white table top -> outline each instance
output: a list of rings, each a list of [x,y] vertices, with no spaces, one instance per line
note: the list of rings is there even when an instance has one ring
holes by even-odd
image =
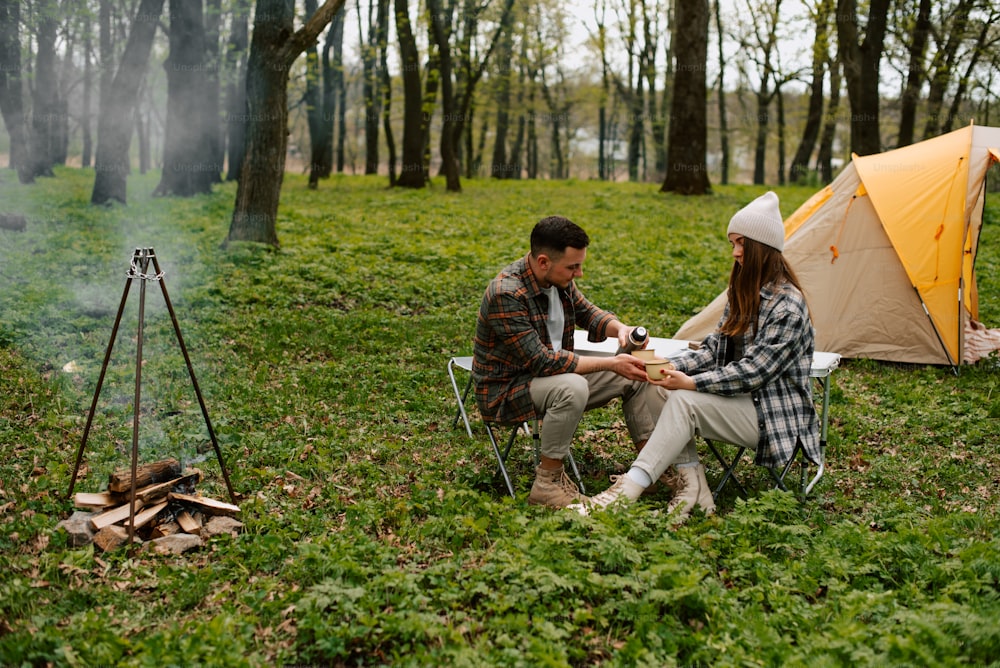
[[[616,339],[610,338],[598,343],[587,341],[587,331],[578,329],[574,336],[574,345],[575,351],[585,355],[606,356],[613,356],[619,347]],[[819,378],[827,376],[839,366],[841,355],[836,353],[815,351],[809,375]],[[678,339],[651,337],[646,349],[652,349],[662,356],[668,356],[672,354],[689,348],[691,341]]]

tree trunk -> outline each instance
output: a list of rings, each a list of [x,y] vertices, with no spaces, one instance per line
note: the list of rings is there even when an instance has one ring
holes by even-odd
[[[326,119],[326,128],[329,134],[322,156],[323,162],[320,177],[325,179],[332,173],[336,156],[337,171],[342,173],[344,164],[344,143],[346,135],[344,125],[345,117],[343,104],[346,87],[343,66],[343,45],[346,16],[344,11],[336,13],[331,23],[324,46],[323,72],[324,92],[324,106],[330,116]],[[337,148],[335,153],[334,146],[334,128],[336,128]]]
[[[107,96],[102,96],[98,127],[98,139],[95,163],[95,181],[91,198],[92,204],[105,204],[113,200],[124,204],[127,200],[126,181],[129,170],[129,147],[133,130],[133,117],[139,89],[145,74],[156,28],[162,11],[164,0],[141,0],[122,57],[121,64],[110,85]]]
[[[857,0],[839,0],[836,14],[839,51],[846,81],[851,114],[851,151],[861,156],[877,153],[882,150],[879,122],[880,99],[879,94],[880,64],[887,24],[888,10],[891,0],[873,0],[869,3],[868,20],[863,41],[859,43]]]
[[[205,150],[209,156],[209,161],[213,166],[210,172],[211,183],[221,183],[223,166],[225,159],[225,144],[221,119],[221,84],[220,73],[221,69],[220,48],[221,0],[207,0],[204,24],[206,48],[205,69],[206,73],[205,112],[206,131],[208,146]]]
[[[81,167],[90,168],[93,159],[92,112],[93,68],[93,36],[92,26],[88,21],[84,28],[84,42],[83,46],[84,70],[82,85],[82,112],[80,116],[80,124],[82,139],[82,146]]]
[[[730,157],[728,123],[726,101],[726,94],[724,80],[724,74],[726,63],[724,52],[723,35],[724,35],[720,10],[721,0],[716,0],[714,14],[717,36],[718,60],[719,73],[717,83],[717,103],[719,118],[719,126],[721,161],[721,184],[725,185],[729,183],[729,169]]]
[[[322,164],[322,156],[325,146],[326,119],[330,113],[324,106],[325,99],[322,93],[322,85],[319,53],[317,45],[313,44],[306,49],[306,77],[303,101],[305,105],[310,147],[308,189],[317,189]],[[317,0],[305,0],[305,17],[311,16],[317,9]]]
[[[423,114],[422,89],[419,56],[407,9],[407,0],[395,0],[395,16],[401,56],[404,97],[403,137],[402,146],[401,171],[397,184],[402,187],[421,188],[425,186],[423,167]]]
[[[232,25],[226,51],[225,124],[227,139],[227,161],[228,165],[226,181],[239,180],[244,155],[245,131],[247,119],[246,96],[246,65],[249,35],[248,18],[250,9],[249,0],[239,0],[233,10]]]
[[[707,0],[677,0],[673,36],[676,47],[676,63],[668,144],[667,173],[660,192],[675,192],[686,195],[701,195],[711,192],[706,163],[707,141],[706,94],[706,75],[709,10]]]
[[[831,57],[828,63],[831,81],[830,86],[831,93],[827,111],[825,115],[824,126],[821,134],[817,160],[818,169],[823,183],[828,184],[832,182],[834,177],[832,163],[833,143],[836,135],[837,117],[839,113],[841,80],[839,58]]]
[[[214,144],[216,118],[211,116],[208,101],[208,82],[206,74],[204,17],[202,0],[170,0],[170,23],[169,32],[170,52],[164,66],[167,76],[167,114],[164,144],[164,162],[160,182],[152,194],[188,197],[211,192],[212,184],[218,180],[222,166],[215,161]]]
[[[811,80],[806,122],[802,136],[789,170],[789,180],[793,183],[806,183],[809,175],[809,164],[823,121],[824,88],[826,64],[829,49],[828,38],[829,15],[832,10],[832,0],[824,0],[815,7],[815,37],[813,48],[812,81]]]
[[[920,98],[920,93],[925,77],[923,71],[923,65],[931,28],[931,0],[919,0],[919,6],[914,26],[912,40],[908,46],[909,62],[906,79],[901,97],[900,108],[899,134],[897,142],[898,147],[906,146],[913,143],[917,108]]]
[[[59,131],[60,113],[58,82],[56,71],[56,53],[55,46],[59,24],[56,18],[59,14],[54,0],[41,0],[36,7],[38,15],[37,48],[33,90],[33,106],[31,118],[30,154],[29,159],[33,176],[53,176],[52,166],[56,163],[55,156],[58,150],[57,144]]]
[[[446,180],[446,190],[450,192],[461,192],[460,176],[456,142],[459,119],[452,79],[453,73],[450,40],[452,22],[453,18],[450,9],[447,13],[440,0],[427,0],[428,11],[430,15],[433,39],[438,48],[440,74],[439,78],[442,102],[443,120],[439,147],[442,167]]]
[[[24,109],[23,91],[21,75],[20,22],[19,0],[0,0],[0,111],[10,139],[9,167],[16,170],[20,182],[25,184],[32,183],[34,179],[28,156],[28,137]]]
[[[379,31],[381,88],[383,93],[382,110],[383,130],[385,137],[387,152],[387,166],[390,188],[396,185],[396,177],[397,155],[391,120],[392,84],[391,75],[388,68],[388,38],[389,16],[389,0],[379,0]]]
[[[507,158],[507,136],[510,126],[511,88],[513,73],[511,66],[513,55],[513,30],[509,20],[500,39],[499,49],[500,66],[497,73],[496,92],[496,125],[490,173],[493,178],[502,179],[512,178],[511,167]]]
[[[365,135],[365,174],[377,174],[379,161],[379,126],[381,118],[380,108],[381,98],[379,87],[381,79],[378,70],[378,62],[379,46],[377,42],[378,20],[373,16],[374,0],[369,0],[368,15],[368,38],[365,42],[361,17],[360,0],[358,0],[358,18],[359,38],[361,45],[363,94]]]
[[[347,89],[343,57],[343,42],[346,19],[335,26],[334,36],[335,68],[337,75],[335,86],[335,91],[338,101],[336,106],[337,110],[336,173],[343,173],[345,166],[346,125]]]
[[[287,87],[289,71],[295,60],[313,42],[344,4],[344,0],[328,0],[311,16],[303,27],[293,33],[294,4],[281,0],[258,0],[248,65],[247,90],[248,121],[246,143],[246,155],[237,189],[236,200],[230,228],[224,246],[234,241],[258,242],[277,247],[276,219],[285,165],[287,142]]]

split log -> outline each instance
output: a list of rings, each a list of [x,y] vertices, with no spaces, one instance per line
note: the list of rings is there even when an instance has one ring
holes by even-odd
[[[94,508],[103,509],[121,503],[121,501],[109,492],[89,493],[83,492],[74,493],[74,506],[78,508]]]
[[[204,512],[209,515],[233,515],[240,512],[240,508],[235,505],[206,497],[183,494],[172,492],[168,495],[168,500],[175,501],[184,504],[189,504],[197,506]]]
[[[153,528],[150,533],[150,538],[153,539],[176,534],[181,532],[182,528],[178,522],[173,520],[162,521]]]
[[[94,537],[93,544],[99,549],[104,552],[108,552],[118,548],[128,542],[128,530],[118,525],[110,525],[100,530]],[[134,536],[134,544],[142,544],[142,540],[137,536]]]
[[[187,511],[185,510],[177,514],[177,522],[185,533],[196,535],[200,535],[202,526],[200,522]]]
[[[200,472],[194,472],[187,475],[164,482],[151,485],[143,488],[136,491],[136,499],[142,501],[146,504],[158,501],[176,488],[184,488],[195,485],[200,478]],[[128,498],[127,492],[125,497]]]
[[[130,514],[130,504],[126,503],[122,505],[114,508],[94,517],[90,521],[91,526],[95,531],[99,531],[105,527],[118,523],[128,518]],[[135,505],[135,512],[138,514],[141,509],[143,504],[137,501]]]
[[[140,528],[155,518],[161,511],[165,509],[167,505],[167,500],[147,508],[146,508],[141,512],[137,512],[133,522],[136,529]],[[126,522],[125,526],[128,527],[128,523]]]
[[[180,464],[177,459],[171,458],[143,465],[137,468],[136,475],[136,489],[142,488],[157,483],[168,481],[179,477],[182,473]],[[131,469],[114,471],[110,477],[108,489],[113,492],[122,493],[127,493],[131,491],[132,483]]]

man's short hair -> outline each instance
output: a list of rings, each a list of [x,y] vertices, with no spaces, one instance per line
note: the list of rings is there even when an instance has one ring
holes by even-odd
[[[566,248],[583,249],[587,248],[590,240],[587,234],[582,228],[565,217],[559,216],[550,216],[540,220],[533,228],[530,239],[531,254],[536,257],[541,254],[546,254],[552,257],[558,257],[565,253]]]

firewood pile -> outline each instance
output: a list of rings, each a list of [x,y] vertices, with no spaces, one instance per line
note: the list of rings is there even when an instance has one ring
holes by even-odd
[[[132,483],[131,470],[118,470],[110,475],[107,490],[95,493],[79,492],[73,496],[74,506],[80,509],[59,525],[68,532],[71,545],[80,546],[92,543],[101,551],[111,551],[128,542],[130,516],[134,513],[134,535],[137,542],[150,543],[153,550],[170,553],[179,553],[202,546],[205,539],[220,533],[238,534],[243,524],[234,518],[241,511],[237,505],[199,495],[194,488],[201,478],[201,472],[195,469],[182,470],[177,459],[167,459],[136,467],[134,511],[131,497]]]

